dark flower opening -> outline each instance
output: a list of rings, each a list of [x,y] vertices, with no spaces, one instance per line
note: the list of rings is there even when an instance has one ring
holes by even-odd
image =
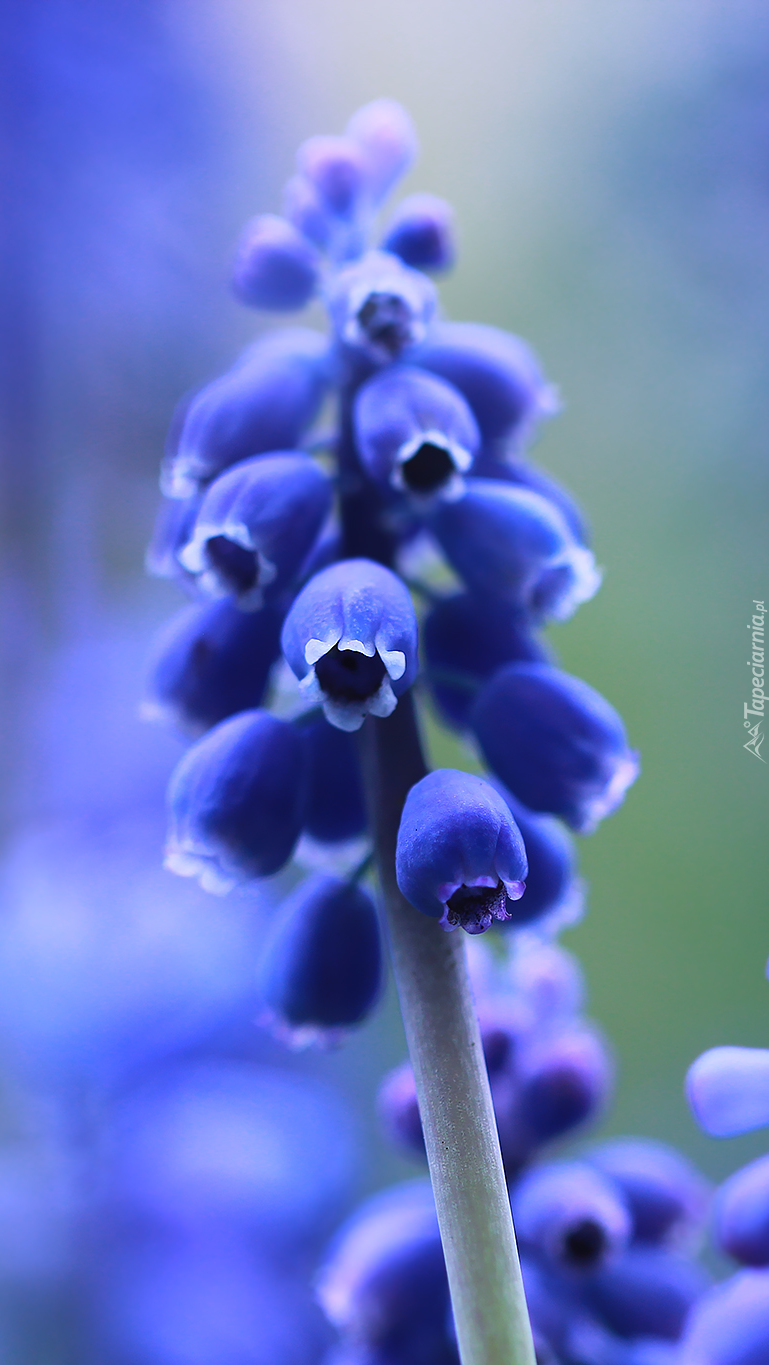
[[[234,593],[241,594],[248,593],[257,586],[259,575],[258,559],[255,553],[232,541],[221,535],[206,540],[206,552],[210,565],[224,582]]]
[[[507,893],[504,886],[500,880],[495,888],[481,886],[471,887],[463,885],[454,892],[447,903],[447,922],[453,926],[460,926],[471,934],[484,932],[496,920],[504,921],[509,918],[506,908]]]
[[[409,490],[418,494],[426,494],[435,492],[447,483],[454,473],[454,463],[449,453],[445,448],[426,441],[416,451],[412,456],[401,465],[401,474],[404,482]]]
[[[571,1229],[563,1239],[563,1255],[568,1264],[581,1268],[589,1268],[595,1266],[604,1256],[607,1244],[605,1231],[598,1222],[590,1218],[585,1218]]]
[[[317,661],[315,670],[318,683],[325,694],[332,699],[345,702],[361,701],[373,696],[378,690],[385,676],[385,668],[379,654],[369,657],[359,652],[347,649],[340,650],[337,644]]]
[[[394,357],[413,341],[412,314],[407,302],[398,295],[385,293],[371,292],[357,313],[357,318],[363,332],[370,342],[381,348]]]

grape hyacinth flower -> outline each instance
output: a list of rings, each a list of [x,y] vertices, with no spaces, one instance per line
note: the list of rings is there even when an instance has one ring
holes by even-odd
[[[555,393],[525,341],[496,327],[443,319],[431,273],[447,270],[456,255],[451,208],[433,195],[405,198],[375,237],[377,211],[417,154],[412,120],[396,102],[384,99],[363,106],[340,135],[308,138],[285,190],[284,215],[261,214],[248,225],[235,262],[234,291],[245,304],[281,315],[317,296],[328,313],[329,334],[293,326],[262,336],[229,370],[183,403],[174,419],[161,484],[180,511],[161,520],[150,562],[195,596],[217,594],[216,606],[194,607],[162,644],[151,687],[155,700],[193,733],[210,728],[180,762],[170,786],[171,831],[166,865],[215,889],[322,858],[336,861],[334,874],[298,884],[275,924],[261,967],[264,999],[283,1032],[323,1037],[361,1021],[379,993],[379,946],[362,845],[373,847],[413,1069],[394,1106],[413,1145],[423,1142],[436,1193],[427,1246],[415,1248],[414,1288],[423,1272],[434,1296],[424,1351],[408,1335],[421,1331],[417,1301],[393,1265],[378,1282],[396,1314],[344,1345],[342,1360],[423,1365],[534,1365],[503,1164],[512,1179],[540,1148],[596,1114],[610,1088],[612,1065],[600,1035],[579,1017],[568,974],[551,967],[512,1009],[496,998],[475,1016],[461,935],[440,932],[461,925],[472,938],[506,922],[512,933],[552,934],[577,913],[581,898],[571,845],[549,816],[585,834],[618,805],[638,770],[619,715],[586,684],[561,672],[537,632],[549,621],[567,619],[601,582],[571,495],[528,462],[525,449],[540,421],[558,408]],[[445,768],[428,774],[418,729],[423,706],[420,643],[426,683],[452,727],[475,732],[492,779]],[[364,1273],[339,1322],[368,1324],[369,1285]],[[567,1355],[568,1334],[549,1338],[543,1320],[534,1326],[540,1348]],[[407,577],[416,544],[431,546],[433,570]],[[580,1332],[607,1333],[582,1304]],[[358,843],[358,870],[346,882],[343,864]],[[282,659],[275,659],[274,629],[280,619]],[[242,608],[254,612],[251,628],[237,621]]]
[[[396,874],[401,891],[410,903],[427,915],[438,918],[443,928],[450,930],[460,925],[470,933],[483,932],[493,921],[508,919],[507,900],[517,901],[523,896],[528,868],[523,841],[506,803],[489,783],[471,774],[442,768],[429,774],[411,789],[402,813],[396,852]]]
[[[329,722],[343,730],[359,730],[367,714],[382,717],[392,714],[399,696],[413,683],[417,666],[417,624],[408,590],[392,572],[371,560],[344,560],[316,574],[297,597],[286,618],[282,636],[283,651],[309,701],[320,703]]]

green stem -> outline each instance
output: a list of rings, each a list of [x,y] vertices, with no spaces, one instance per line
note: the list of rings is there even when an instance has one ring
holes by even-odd
[[[428,1160],[446,1262],[461,1365],[536,1365],[534,1352],[486,1068],[467,973],[462,934],[442,931],[437,922],[419,913],[400,895],[395,878],[395,846],[402,807],[409,788],[426,773],[410,694],[405,695],[387,721],[368,718],[361,733],[363,767],[402,1014],[414,1072]]]

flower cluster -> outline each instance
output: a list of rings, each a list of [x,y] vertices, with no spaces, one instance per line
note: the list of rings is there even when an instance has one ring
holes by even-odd
[[[149,558],[150,568],[175,578],[194,599],[158,643],[147,706],[172,718],[196,739],[171,780],[167,866],[215,891],[279,872],[293,858],[326,874],[297,888],[270,938],[262,971],[264,1002],[277,1028],[300,1039],[332,1035],[363,1018],[377,997],[382,969],[373,903],[362,881],[368,824],[354,732],[391,715],[418,683],[428,691],[446,723],[479,746],[491,778],[450,770],[433,772],[412,788],[403,813],[397,853],[398,886],[414,907],[444,926],[480,934],[494,923],[537,924],[573,913],[579,897],[571,845],[559,823],[586,834],[621,801],[638,768],[619,716],[588,684],[561,671],[536,632],[548,622],[566,620],[601,582],[580,515],[568,494],[524,458],[526,443],[558,404],[527,345],[495,327],[443,319],[431,275],[450,267],[455,255],[451,209],[433,195],[411,195],[380,224],[381,203],[415,158],[416,140],[408,114],[392,101],[378,100],[355,113],[343,137],[313,137],[300,148],[282,216],[263,215],[248,225],[239,248],[233,282],[239,300],[259,309],[290,313],[317,295],[327,307],[330,336],[294,326],[265,334],[224,375],[184,402],[173,424],[161,480],[166,498]]]
[[[753,1161],[730,1176],[716,1193],[713,1224],[714,1239],[718,1250],[737,1262],[741,1269],[709,1292],[691,1318],[683,1345],[681,1365],[759,1365],[769,1359],[769,1154]],[[728,1137],[769,1125],[769,1049],[725,1046],[711,1049],[696,1059],[687,1076],[687,1092],[694,1115],[705,1131],[716,1137]]]
[[[679,1360],[679,1343],[694,1306],[709,1301],[709,1278],[692,1255],[709,1205],[709,1186],[696,1169],[674,1149],[646,1139],[616,1139],[587,1150],[580,1158],[537,1163],[547,1145],[594,1117],[606,1102],[611,1082],[611,1063],[600,1035],[581,1017],[582,979],[575,960],[556,946],[523,936],[512,953],[494,967],[480,945],[472,963],[482,1034],[539,1365],[672,1365]],[[339,1232],[319,1277],[320,1303],[340,1334],[339,1353],[331,1358],[348,1365],[456,1365],[457,1358],[443,1257],[432,1196],[427,1182],[417,1181],[395,1187],[365,1204]],[[387,1078],[380,1094],[384,1125],[401,1148],[417,1153],[421,1144],[420,1118],[410,1068],[404,1066]],[[726,1365],[726,1357],[707,1357],[708,1365]]]

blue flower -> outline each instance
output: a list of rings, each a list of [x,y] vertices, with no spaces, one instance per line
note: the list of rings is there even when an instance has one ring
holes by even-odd
[[[707,1132],[716,1137],[732,1136],[769,1124],[769,1049],[724,1046],[711,1049],[700,1056],[689,1069],[686,1081],[687,1096],[696,1119]]]
[[[516,1231],[522,1244],[537,1252],[556,1268],[580,1272],[593,1271],[616,1256],[628,1246],[631,1233],[631,1217],[619,1192],[586,1162],[571,1161],[544,1166],[524,1175],[513,1189],[511,1201]]]
[[[336,275],[329,289],[328,308],[335,334],[344,346],[378,364],[388,363],[396,359],[407,349],[420,343],[424,338],[435,309],[436,299],[434,287],[426,276],[404,265],[397,256],[381,251],[371,251]]]
[[[534,354],[521,339],[497,328],[479,323],[440,322],[433,327],[424,345],[410,360],[441,376],[463,393],[473,411],[484,439],[490,441],[514,440],[519,445],[530,435],[538,420],[557,411],[557,400],[553,389],[544,379]]]
[[[416,618],[409,593],[403,583],[391,571],[373,561],[356,559],[343,561],[319,572],[301,591],[286,617],[282,637],[283,651],[308,701],[321,704],[328,720],[342,730],[358,730],[366,715],[387,716],[394,710],[399,696],[412,684],[418,667]]]
[[[255,218],[247,225],[239,246],[233,272],[233,288],[237,297],[249,306],[272,311],[291,311],[304,307],[316,290],[320,275],[320,259],[314,246],[287,220],[275,215],[267,214]]]
[[[170,497],[186,498],[196,493],[229,466],[257,454],[294,447],[317,416],[329,382],[328,341],[321,333],[293,327],[265,336],[248,349],[231,370],[185,401],[173,423],[161,480],[163,491]]]
[[[419,781],[409,792],[401,818],[396,851],[396,872],[399,888],[409,902],[424,913],[439,920],[443,928],[452,929],[459,925],[471,933],[481,933],[495,921],[508,919],[507,900],[517,900],[524,894],[527,863],[523,840],[506,803],[489,783],[474,775],[449,769],[438,769]]]
[[[452,500],[464,492],[463,476],[471,467],[480,439],[475,420],[462,395],[449,384],[413,367],[397,366],[384,369],[360,388],[355,401],[354,420],[357,449],[362,462],[370,476],[381,484],[423,499],[437,495]]]
[[[453,266],[456,254],[453,208],[445,201],[433,195],[421,193],[409,196],[399,204],[388,225],[381,248],[396,255],[406,264],[414,268],[438,272],[446,271]]]
[[[276,873],[288,861],[300,832],[304,793],[302,744],[294,727],[262,710],[251,710],[222,722],[191,747],[174,771],[169,788],[170,827],[165,866],[183,876],[198,876],[204,889],[224,893],[238,882]]]
[[[261,992],[267,1009],[267,1018],[279,1034],[295,1045],[339,1040],[351,1026],[358,1024],[370,1013],[378,998],[382,983],[382,950],[376,910],[369,894],[359,885],[320,874],[303,882],[283,906],[268,940],[260,969]]]
[[[547,619],[567,620],[580,604],[593,596],[602,582],[591,552],[574,540],[559,510],[536,492],[494,480],[474,478],[467,482],[467,490],[460,500],[436,503],[430,520],[432,528],[450,563],[475,593],[503,597],[537,624]]]
[[[214,481],[202,501],[189,541],[179,553],[180,564],[196,578],[202,590],[212,596],[235,595],[241,608],[253,610],[263,606],[265,588],[277,592],[295,577],[310,552],[331,507],[332,486],[327,474],[307,455],[283,452],[260,456],[241,462]]]
[[[242,612],[229,598],[188,607],[171,620],[158,639],[148,681],[148,697],[142,708],[144,717],[168,719],[195,737],[235,713],[260,706],[264,696],[271,667],[280,654],[280,634],[283,614],[271,605],[257,612]]]
[[[629,785],[635,780],[639,770],[637,755],[629,749],[622,720],[608,702],[586,683],[543,663],[511,664],[499,670],[480,691],[471,714],[473,727],[490,767],[521,802],[532,810],[557,815],[578,832],[587,834],[620,804]]]

